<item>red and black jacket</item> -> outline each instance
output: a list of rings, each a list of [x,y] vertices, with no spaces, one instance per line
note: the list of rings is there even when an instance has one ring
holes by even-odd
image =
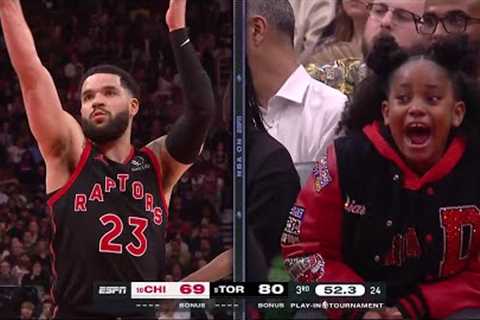
[[[480,307],[480,180],[479,151],[467,147],[464,139],[459,137],[453,138],[442,159],[420,178],[405,163],[382,132],[381,126],[375,123],[365,127],[363,132],[338,139],[329,149],[326,157],[317,163],[309,180],[300,193],[289,217],[282,239],[282,248],[286,266],[297,282],[344,282],[385,281],[387,286],[387,304],[397,306],[404,315],[413,318],[444,318],[461,309]],[[331,311],[330,317],[342,317],[341,311]],[[347,315],[356,316],[350,310]]]

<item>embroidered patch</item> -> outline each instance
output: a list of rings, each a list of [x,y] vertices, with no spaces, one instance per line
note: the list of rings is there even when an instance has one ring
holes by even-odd
[[[281,243],[285,245],[293,244],[299,242],[300,229],[305,209],[301,207],[297,206],[293,206],[291,210],[281,237]]]
[[[290,216],[294,217],[301,220],[303,219],[303,217],[305,209],[301,207],[295,205],[291,208],[290,212]]]
[[[332,179],[329,173],[328,168],[327,162],[327,158],[326,156],[322,158],[321,157],[320,161],[316,162],[313,169],[314,183],[314,191],[319,192],[325,187],[332,181]]]
[[[347,198],[345,203],[344,206],[345,211],[353,214],[360,215],[365,215],[366,213],[366,206],[364,205],[357,204],[355,200],[350,199],[350,198],[347,194]]]
[[[285,232],[283,232],[281,238],[281,243],[284,245],[288,245],[295,244],[299,242],[299,238],[298,236],[289,234]]]
[[[307,283],[316,281],[323,277],[325,270],[325,262],[320,254],[317,253],[312,255],[302,257],[298,257],[290,258],[285,259],[285,265],[286,269],[290,274],[295,281],[302,283]]]
[[[298,236],[300,233],[301,220],[298,219],[291,216],[289,216],[287,221],[286,224],[284,231],[287,233]]]

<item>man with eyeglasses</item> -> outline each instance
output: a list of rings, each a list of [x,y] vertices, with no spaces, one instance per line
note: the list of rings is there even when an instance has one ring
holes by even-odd
[[[365,28],[362,49],[365,57],[373,45],[374,40],[382,34],[389,34],[395,38],[400,47],[405,48],[410,48],[421,41],[422,37],[416,31],[416,21],[420,20],[424,10],[425,0],[382,0],[374,1],[367,5],[370,12]]]
[[[363,57],[367,56],[373,46],[374,40],[383,35],[391,35],[402,48],[411,48],[423,40],[423,36],[416,32],[415,22],[420,20],[424,10],[425,4],[425,0],[376,0],[366,3],[369,15],[365,28],[362,41],[362,51]],[[348,58],[346,59],[339,59],[327,64],[317,64],[313,63],[306,66],[307,70],[313,78],[317,79],[351,97],[357,84],[366,76],[366,66],[363,62],[363,59],[357,59]]]
[[[419,34],[430,37],[432,41],[444,36],[453,35],[468,34],[470,41],[476,42],[480,42],[480,0],[427,0],[425,12],[422,21],[417,21],[417,30]]]

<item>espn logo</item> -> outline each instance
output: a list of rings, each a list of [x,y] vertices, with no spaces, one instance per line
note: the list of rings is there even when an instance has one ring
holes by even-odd
[[[126,295],[127,293],[127,287],[125,286],[98,286],[98,294],[101,295]]]

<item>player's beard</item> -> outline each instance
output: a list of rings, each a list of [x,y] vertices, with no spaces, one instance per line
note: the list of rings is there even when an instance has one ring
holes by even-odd
[[[86,118],[82,117],[81,121],[81,125],[85,136],[93,142],[97,144],[104,144],[115,140],[119,138],[123,135],[127,128],[129,123],[129,114],[128,110],[119,112],[116,116],[111,117],[111,113],[108,113],[109,119],[107,123],[100,126],[97,125],[92,121]]]

